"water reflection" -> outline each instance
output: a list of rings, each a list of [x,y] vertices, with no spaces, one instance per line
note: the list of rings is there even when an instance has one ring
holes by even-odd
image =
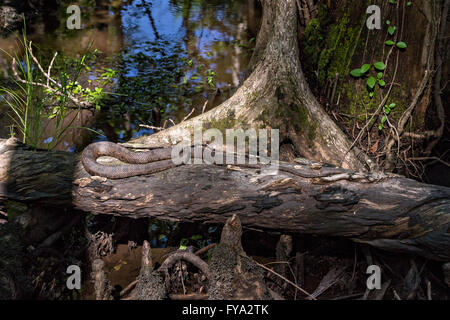
[[[209,109],[224,100],[240,82],[249,59],[259,17],[254,0],[233,1],[164,0],[96,1],[96,7],[83,6],[82,30],[65,30],[65,7],[57,8],[56,12],[45,13],[54,18],[44,22],[31,25],[29,38],[38,45],[44,56],[51,56],[54,50],[75,57],[91,44],[102,53],[85,80],[95,75],[95,71],[107,67],[120,71],[102,110],[96,114],[88,111],[78,115],[74,126],[88,126],[102,133],[104,137],[90,133],[86,130],[76,129],[70,131],[57,148],[65,150],[79,149],[92,140],[107,139],[111,141],[125,141],[142,134],[151,134],[152,130],[139,128],[139,124],[160,126],[169,119],[179,123],[193,107],[199,114],[206,99],[210,99]],[[11,53],[16,47],[14,37],[0,40],[1,48]],[[7,117],[0,117],[0,137],[6,137],[9,133]],[[5,55],[0,55],[0,68],[3,73],[9,69],[10,61]],[[52,137],[50,125],[43,136],[43,140]]]

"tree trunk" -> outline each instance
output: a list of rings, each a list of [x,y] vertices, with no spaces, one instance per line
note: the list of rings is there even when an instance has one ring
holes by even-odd
[[[361,152],[349,151],[351,144],[340,128],[333,122],[322,108],[312,93],[306,81],[300,65],[297,35],[297,9],[295,0],[264,0],[262,21],[251,63],[252,71],[250,75],[231,98],[212,110],[161,132],[134,140],[129,145],[159,146],[177,142],[184,138],[189,138],[193,133],[194,121],[202,121],[204,126],[221,130],[236,128],[272,128],[280,130],[280,141],[293,143],[296,153],[304,157],[356,170],[373,168],[373,163]]]
[[[347,237],[358,242],[363,242],[387,250],[413,253],[437,260],[450,260],[450,189],[421,183],[392,174],[374,173],[357,173],[344,169],[324,166],[319,169],[312,169],[311,163],[306,160],[296,164],[281,163],[278,172],[274,174],[263,166],[248,167],[208,165],[186,165],[151,175],[115,180],[93,177],[86,173],[78,160],[73,154],[62,152],[36,152],[29,149],[13,139],[0,141],[0,202],[7,199],[65,207],[71,207],[95,214],[108,214],[132,218],[154,217],[162,220],[207,223],[224,223],[233,213],[237,214],[244,225],[259,228],[275,229],[285,232]]]

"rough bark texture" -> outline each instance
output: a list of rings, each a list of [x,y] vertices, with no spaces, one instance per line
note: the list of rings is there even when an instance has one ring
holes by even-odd
[[[150,244],[146,241],[144,241],[142,256],[141,268],[136,287],[136,300],[161,300],[166,298],[167,294],[165,286],[163,277],[158,272],[153,270],[151,251]]]
[[[157,146],[178,142],[184,138],[191,138],[194,121],[202,121],[205,128],[216,128],[223,131],[234,128],[268,128],[279,129],[281,142],[289,142],[293,144],[297,153],[307,158],[328,162],[346,168],[357,169],[372,168],[372,161],[360,153],[356,154],[353,150],[347,153],[351,144],[343,132],[329,117],[319,104],[309,88],[300,65],[297,35],[297,12],[295,0],[263,0],[263,15],[261,29],[258,35],[255,51],[252,60],[252,71],[250,75],[232,97],[217,107],[199,116],[151,136],[137,139],[131,142],[132,145]]]
[[[286,232],[348,237],[356,241],[363,242],[388,250],[414,253],[437,260],[450,260],[450,189],[421,183],[392,174],[374,173],[357,173],[344,169],[324,166],[315,170],[310,167],[318,167],[305,160],[296,164],[281,163],[279,171],[275,172],[263,168],[230,167],[211,165],[187,165],[148,176],[142,176],[118,180],[109,180],[88,175],[73,154],[61,152],[38,152],[29,150],[14,139],[0,141],[0,201],[8,199],[21,201],[72,207],[95,214],[109,214],[132,218],[154,217],[162,220],[208,223],[224,223],[233,213],[237,214],[244,225],[260,228],[276,229]]]
[[[242,228],[240,220],[235,214],[227,220],[221,234],[221,241],[213,250],[209,265],[211,270],[212,277],[210,281],[209,295],[209,299],[214,300],[232,299],[249,300],[266,300],[270,298],[270,294],[264,280],[263,270],[259,267],[251,257],[248,257],[242,247],[241,241],[242,233]]]
[[[141,300],[160,300],[166,298],[170,282],[170,274],[169,269],[178,261],[183,260],[191,263],[197,267],[208,280],[207,295],[197,294],[178,295],[174,294],[168,296],[180,300],[189,300],[193,297],[200,299],[207,298],[211,300],[236,299],[246,300],[251,299],[270,299],[270,293],[265,284],[263,270],[257,265],[253,259],[247,256],[242,247],[241,241],[242,233],[242,227],[238,217],[234,215],[227,220],[222,231],[220,243],[212,250],[212,254],[208,264],[195,254],[188,251],[177,251],[169,255],[158,270],[153,270],[150,244],[144,240],[141,268],[136,287],[136,299]]]

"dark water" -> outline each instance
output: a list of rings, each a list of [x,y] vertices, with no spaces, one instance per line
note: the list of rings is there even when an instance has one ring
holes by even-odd
[[[179,122],[194,108],[193,116],[200,113],[205,102],[209,100],[208,109],[226,99],[240,83],[251,54],[260,14],[254,0],[199,1],[189,0],[117,1],[88,1],[82,8],[82,30],[68,30],[66,26],[65,6],[45,13],[27,26],[28,36],[40,51],[40,55],[49,60],[55,51],[68,57],[79,57],[89,48],[98,50],[98,58],[90,65],[91,70],[81,75],[81,83],[88,85],[88,80],[95,81],[106,67],[116,71],[113,81],[105,90],[109,92],[99,112],[86,111],[74,113],[65,121],[74,120],[73,127],[90,127],[98,133],[79,128],[69,130],[56,149],[74,151],[79,150],[89,142],[99,140],[126,141],[132,138],[153,133],[152,129],[142,128],[140,124],[159,127]],[[10,53],[22,53],[17,43],[18,32],[0,40],[0,47]],[[0,119],[0,138],[9,137],[11,120],[6,116],[7,108],[2,107]],[[6,79],[10,73],[10,60],[5,53],[0,53],[0,77]],[[53,140],[54,126],[50,123],[42,134],[42,146]]]

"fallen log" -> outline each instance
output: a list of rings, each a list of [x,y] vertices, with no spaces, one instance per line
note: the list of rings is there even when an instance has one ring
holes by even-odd
[[[151,175],[114,180],[91,176],[83,169],[78,156],[71,153],[34,151],[14,139],[0,140],[0,204],[8,199],[18,201],[73,208],[96,214],[107,214],[131,218],[142,218],[151,217],[163,220],[205,223],[223,223],[233,214],[237,214],[243,225],[256,228],[280,230],[285,233],[298,233],[345,237],[386,250],[416,254],[435,260],[450,261],[450,188],[426,184],[393,174],[356,172],[345,169],[328,166],[318,166],[307,160],[295,164],[281,163],[277,173],[262,166],[252,168],[236,166],[224,166],[203,164],[182,166]]]

